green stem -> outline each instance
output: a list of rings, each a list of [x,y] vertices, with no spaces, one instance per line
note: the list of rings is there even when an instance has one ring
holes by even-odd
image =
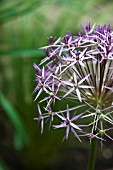
[[[90,147],[89,156],[88,161],[88,165],[87,170],[94,170],[95,166],[96,150],[96,146],[97,142],[95,137],[94,139],[92,139]]]

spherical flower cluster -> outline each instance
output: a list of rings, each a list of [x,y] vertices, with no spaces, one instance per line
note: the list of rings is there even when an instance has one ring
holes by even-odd
[[[111,136],[107,133],[113,129],[113,120],[112,116],[113,110],[113,50],[113,32],[109,26],[104,25],[103,27],[99,26],[96,27],[95,24],[91,29],[90,24],[86,24],[83,28],[83,32],[77,34],[79,35],[74,36],[69,32],[64,36],[57,39],[55,38],[49,37],[48,40],[50,44],[47,46],[41,48],[46,55],[46,57],[40,62],[39,66],[36,64],[34,64],[34,68],[36,72],[35,80],[36,82],[36,87],[33,92],[36,94],[35,100],[39,99],[38,108],[38,117],[34,119],[39,121],[41,125],[41,132],[42,134],[45,121],[48,120],[50,121],[50,126],[56,129],[61,128],[66,128],[64,139],[68,139],[69,133],[72,132],[76,138],[80,141],[82,136],[90,137],[90,139],[95,138],[104,141],[107,137],[113,140]],[[59,117],[60,122],[57,126],[53,122],[55,117]],[[69,101],[74,103],[75,107],[69,109]],[[87,119],[89,123],[84,123],[80,126],[79,122],[87,122],[82,120]],[[65,102],[66,104],[66,111],[61,109]],[[46,107],[42,108],[40,106],[43,101]],[[55,110],[56,106],[59,110]],[[83,112],[80,113],[81,108]]]

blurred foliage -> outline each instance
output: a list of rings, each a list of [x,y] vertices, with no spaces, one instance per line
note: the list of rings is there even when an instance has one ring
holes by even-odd
[[[6,170],[7,168],[12,170],[25,169],[41,169],[55,169],[55,165],[58,169],[58,162],[61,163],[60,158],[58,159],[59,152],[66,148],[71,148],[70,154],[78,147],[85,148],[89,147],[85,141],[81,146],[74,138],[70,136],[70,140],[62,145],[61,141],[63,136],[63,131],[52,131],[45,130],[43,136],[40,135],[40,130],[36,122],[33,121],[33,117],[35,117],[37,113],[36,103],[33,102],[32,92],[36,84],[33,82],[34,76],[33,63],[36,61],[37,65],[44,55],[38,48],[47,44],[46,38],[51,35],[58,37],[64,35],[67,31],[71,31],[73,35],[81,31],[81,24],[83,25],[87,22],[91,22],[91,24],[108,24],[110,23],[113,28],[113,16],[112,18],[113,1],[109,0],[39,0],[2,0],[0,3],[0,52],[0,105],[0,122],[1,131],[0,136],[1,140],[0,145],[0,169]],[[63,167],[65,170],[70,168],[67,164]],[[80,163],[77,168],[82,169]],[[77,155],[76,161],[80,162],[81,159],[77,160],[78,156]],[[71,166],[75,163],[71,161]],[[79,155],[78,150],[76,154]],[[85,160],[83,156],[83,160]],[[64,163],[62,159],[62,163]]]
[[[23,143],[28,143],[28,137],[24,127],[21,119],[20,116],[12,105],[6,100],[4,96],[0,93],[0,103],[7,114],[7,115],[9,118],[11,122],[14,126],[16,130],[16,133],[14,137],[15,137],[14,141],[15,145],[15,147],[18,151],[19,150],[23,147]]]
[[[0,170],[8,170],[8,168],[4,163],[2,159],[0,161]]]

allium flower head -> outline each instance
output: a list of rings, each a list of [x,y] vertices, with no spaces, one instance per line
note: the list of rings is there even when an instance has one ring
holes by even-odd
[[[34,63],[34,68],[36,72],[36,76],[35,79],[36,83],[36,87],[32,93],[36,93],[35,100],[39,99],[39,104],[45,103],[45,108],[44,106],[45,113],[42,113],[38,104],[39,118],[36,119],[41,121],[41,129],[43,129],[43,124],[48,118],[50,121],[50,126],[51,126],[57,129],[60,128],[66,128],[65,139],[68,139],[69,133],[71,130],[74,134],[81,142],[80,136],[91,136],[103,141],[106,135],[109,139],[113,139],[105,132],[112,130],[113,120],[112,116],[113,110],[113,32],[110,27],[110,25],[98,26],[93,25],[92,28],[89,23],[83,28],[83,33],[78,33],[78,35],[74,36],[69,32],[64,36],[57,38],[49,37],[48,40],[50,44],[46,46],[41,48],[46,55],[44,59],[40,62],[39,67]],[[80,120],[86,119],[90,120],[89,124],[85,125],[79,125]],[[61,121],[59,125],[54,125],[54,117],[59,117]],[[75,106],[74,108],[69,108],[68,100],[73,102]],[[66,107],[65,105],[66,110],[62,110],[62,104],[65,99],[67,102]],[[78,108],[82,108],[83,106],[84,112],[83,116]],[[69,112],[76,112],[76,116],[72,116],[73,114]],[[55,110],[55,106],[59,106],[59,110]],[[85,128],[90,130],[86,132]],[[41,95],[43,91],[44,95]],[[47,112],[51,114],[46,113]]]

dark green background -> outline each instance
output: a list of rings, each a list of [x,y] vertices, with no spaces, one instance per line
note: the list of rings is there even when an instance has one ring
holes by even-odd
[[[45,55],[37,48],[47,45],[47,37],[51,35],[59,37],[66,34],[67,31],[71,31],[74,36],[81,31],[81,26],[90,21],[92,26],[94,23],[102,25],[105,24],[110,24],[113,29],[113,0],[1,0],[0,3],[0,73],[0,170],[59,170],[63,169],[68,170],[77,170],[86,169],[89,146],[89,141],[84,139],[82,143],[80,143],[70,134],[69,140],[62,143],[62,139],[64,134],[64,130],[54,130],[48,131],[47,123],[45,127],[44,134],[41,136],[39,125],[32,119],[37,116],[37,107],[36,107],[38,100],[34,103],[33,101],[36,96],[31,94],[35,86],[33,65],[34,61],[38,64]],[[98,143],[97,154],[96,170],[113,170],[113,148],[113,141],[109,141],[105,143],[102,153],[100,147]]]

